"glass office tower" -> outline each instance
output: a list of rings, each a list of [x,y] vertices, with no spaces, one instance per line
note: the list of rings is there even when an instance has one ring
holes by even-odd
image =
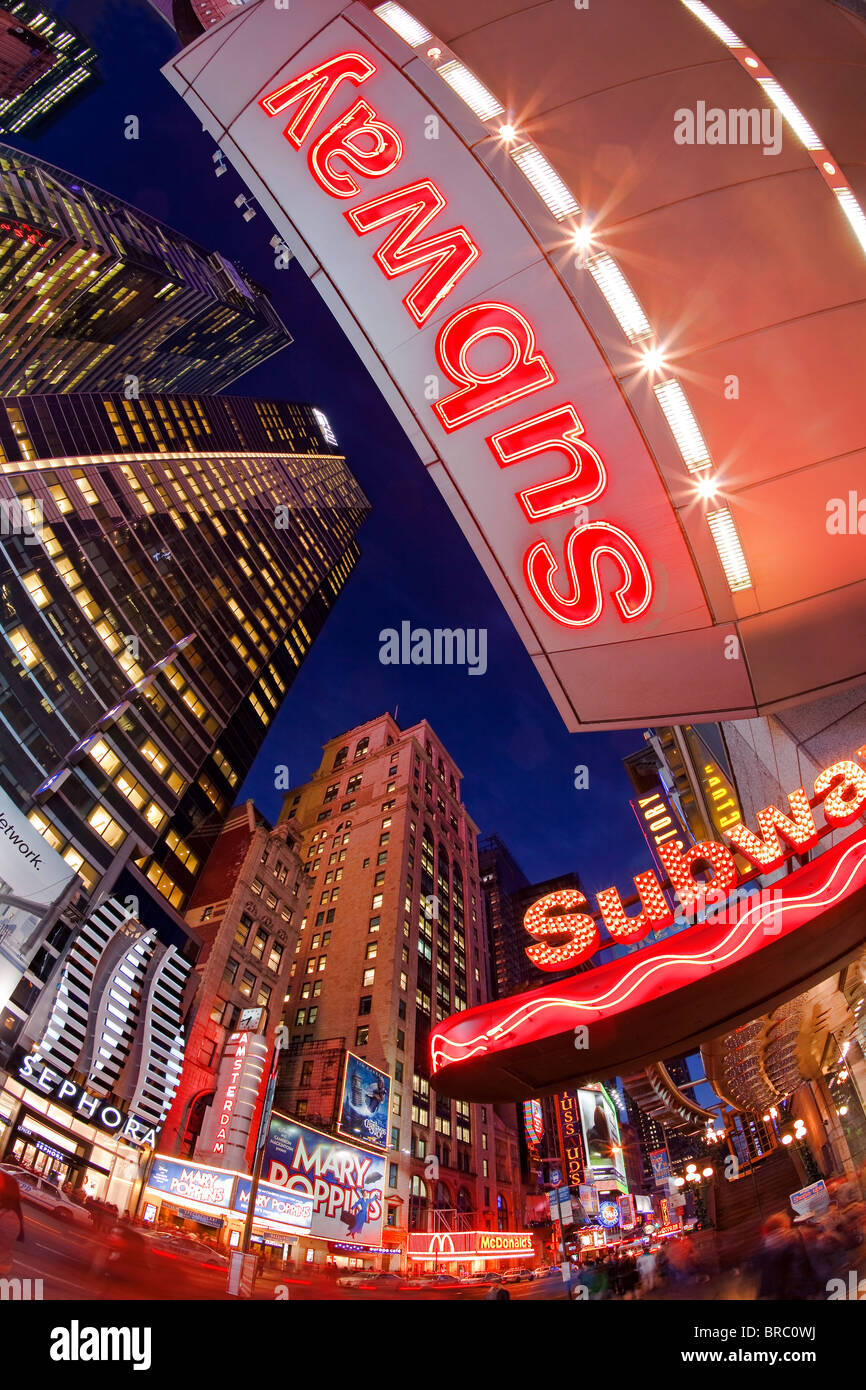
[[[128,865],[176,910],[183,909],[195,877],[301,663],[359,556],[355,536],[369,506],[335,445],[325,418],[308,406],[231,397],[105,395],[0,398],[0,789],[77,874],[85,892],[106,891]],[[24,978],[9,1005],[23,1019],[39,980]]]

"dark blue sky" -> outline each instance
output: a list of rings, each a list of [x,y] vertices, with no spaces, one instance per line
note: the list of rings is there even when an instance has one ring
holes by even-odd
[[[54,0],[50,10],[77,26],[97,48],[102,81],[39,136],[15,143],[117,195],[235,260],[266,289],[296,340],[293,345],[234,385],[237,393],[310,401],[325,410],[351,466],[374,506],[360,537],[362,558],[277,716],[241,796],[252,796],[267,815],[276,816],[281,798],[272,785],[275,764],[288,764],[292,781],[303,781],[318,764],[323,741],[385,710],[395,711],[403,727],[427,716],[464,773],[464,798],[482,833],[498,832],[533,881],[576,868],[590,891],[620,883],[652,862],[628,803],[631,789],[619,759],[642,744],[641,732],[569,735],[461,532],[348,342],[298,266],[276,271],[269,242],[274,230],[262,212],[246,224],[233,202],[244,187],[232,170],[215,178],[212,142],[159,71],[178,46],[175,37],[144,0]],[[424,627],[483,627],[488,629],[488,674],[472,678],[459,667],[382,666],[378,661],[380,629],[399,626],[404,618]],[[140,140],[124,139],[124,117],[139,116]],[[589,789],[574,790],[574,765],[589,768]]]

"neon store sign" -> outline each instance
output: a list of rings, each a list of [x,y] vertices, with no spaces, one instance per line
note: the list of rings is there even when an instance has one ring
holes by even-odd
[[[789,794],[787,811],[770,804],[757,813],[757,832],[740,822],[723,832],[731,847],[710,840],[683,847],[678,840],[657,847],[685,915],[700,914],[711,898],[728,906],[674,936],[558,981],[554,989],[542,988],[477,1007],[437,1024],[430,1037],[433,1072],[469,1063],[475,1091],[504,1075],[514,1077],[542,1040],[560,1039],[551,1054],[563,1080],[571,1080],[580,1070],[571,1034],[577,1024],[596,1025],[595,1044],[613,1065],[658,1042],[697,1039],[724,1028],[803,978],[824,978],[849,951],[862,945],[862,915],[856,895],[866,892],[866,829],[862,828],[774,883],[770,894],[753,894],[731,905],[731,895],[740,878],[732,850],[755,866],[743,879],[780,868],[791,856],[807,853],[826,835],[849,826],[866,813],[866,772],[858,762],[842,759],[816,776],[811,796],[802,785]],[[587,900],[575,889],[546,895],[528,909],[525,924],[534,941],[526,952],[541,970],[563,972],[590,958],[600,941],[594,918],[578,910]],[[629,915],[615,887],[597,894],[599,913],[613,941],[633,944],[672,921],[672,911],[654,871],[635,876],[639,910]],[[648,1018],[652,1043],[640,1035]],[[737,979],[736,988],[722,985],[725,977]],[[638,1017],[629,1032],[626,1014]],[[855,756],[866,761],[866,745]],[[815,820],[820,806],[824,825]],[[709,884],[698,880],[709,871]]]
[[[758,834],[739,821],[723,832],[735,851],[748,860],[755,873],[767,873],[780,867],[791,856],[807,853],[823,835],[850,824],[866,810],[866,771],[857,763],[845,759],[826,768],[815,780],[811,799],[802,785],[788,795],[788,813],[771,804],[757,813]],[[531,905],[524,915],[524,928],[535,942],[524,950],[537,969],[554,973],[573,968],[594,955],[602,941],[594,918],[577,910],[588,902],[578,889],[565,889],[546,894]],[[696,842],[684,847],[682,840],[657,837],[655,847],[683,914],[689,916],[725,902],[737,884],[754,875],[739,874],[732,851],[717,841]],[[633,878],[640,905],[638,912],[629,915],[615,886],[597,894],[598,913],[613,942],[632,944],[671,924],[675,916],[656,873],[650,869]],[[820,832],[813,811],[821,805],[826,827]],[[855,755],[866,761],[866,744]],[[712,875],[709,884],[703,880],[708,869]]]
[[[535,1255],[535,1250],[532,1235],[528,1233],[473,1231],[458,1231],[454,1232],[409,1233],[407,1254],[411,1260],[422,1261],[448,1262],[463,1259],[476,1259],[490,1261]]]
[[[17,1072],[19,1079],[30,1089],[46,1096],[76,1116],[110,1134],[115,1134],[133,1146],[156,1145],[156,1132],[153,1126],[130,1115],[105,1097],[99,1097],[46,1065],[38,1055],[30,1054],[23,1057]]]
[[[485,441],[496,467],[505,470],[552,451],[564,460],[564,470],[546,482],[518,489],[513,496],[528,528],[602,498],[609,482],[604,459],[588,440],[575,403],[559,400],[539,410],[534,397],[555,387],[557,379],[529,318],[509,303],[484,301],[460,308],[446,320],[435,339],[436,362],[454,389],[430,405],[441,428],[450,435],[482,419],[492,429]],[[338,202],[355,198],[362,190],[362,180],[378,180],[393,172],[404,156],[403,138],[364,97],[353,100],[353,92],[376,74],[376,64],[362,53],[342,52],[271,91],[257,103],[268,117],[286,118],[285,139],[295,152],[305,149],[310,175],[321,190]],[[372,258],[388,281],[407,274],[418,277],[401,302],[416,328],[423,327],[483,253],[466,226],[447,227],[445,196],[434,181],[425,177],[347,208],[342,215],[358,237],[381,234]],[[653,582],[647,559],[630,534],[608,520],[591,520],[573,524],[557,557],[546,539],[528,531],[522,566],[522,580],[538,607],[557,624],[570,629],[591,628],[600,618],[606,601],[599,568],[605,557],[619,572],[612,599],[620,619],[628,624],[646,612],[653,599]],[[499,411],[525,399],[527,414],[518,424],[496,428]],[[336,117],[323,133],[312,134],[326,108]],[[490,357],[498,352],[499,365],[492,367]]]

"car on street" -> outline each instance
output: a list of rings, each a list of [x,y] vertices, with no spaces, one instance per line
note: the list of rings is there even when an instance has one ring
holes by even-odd
[[[26,1174],[31,1173],[31,1170],[13,1160],[4,1160],[0,1165],[0,1171],[16,1177],[21,1174]]]
[[[356,1271],[340,1276],[336,1281],[337,1286],[343,1288],[356,1288],[364,1280],[369,1277],[369,1271]]]
[[[396,1292],[404,1288],[406,1283],[402,1276],[396,1273],[382,1271],[380,1272],[368,1273],[354,1286],[360,1290],[378,1292]]]
[[[515,1284],[531,1278],[530,1272],[522,1269],[515,1269],[504,1272],[501,1276],[501,1282],[504,1284]]]
[[[22,1199],[45,1210],[59,1220],[69,1224],[78,1224],[89,1227],[93,1224],[92,1214],[82,1205],[72,1200],[55,1184],[30,1172],[14,1174],[19,1186]]]
[[[154,1241],[154,1253],[158,1256],[162,1254],[175,1257],[191,1265],[220,1272],[228,1272],[229,1262],[227,1255],[192,1236],[169,1234]]]

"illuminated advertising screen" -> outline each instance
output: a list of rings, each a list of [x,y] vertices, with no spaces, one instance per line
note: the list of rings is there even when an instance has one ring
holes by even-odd
[[[577,1092],[586,1161],[587,1176],[594,1181],[601,1179],[625,1180],[625,1167],[615,1106],[605,1090],[600,1088],[582,1089]]]
[[[311,1227],[313,1211],[313,1198],[308,1195],[293,1192],[289,1193],[279,1188],[261,1182],[256,1193],[255,1219],[270,1226],[278,1226],[296,1234],[308,1234]],[[232,1208],[246,1218],[248,1212],[252,1180],[241,1176],[238,1180]]]
[[[523,1103],[524,1128],[527,1145],[534,1145],[540,1143],[544,1133],[544,1128],[542,1108],[539,1100],[530,1100]]]
[[[230,1209],[235,1177],[234,1173],[207,1168],[191,1163],[156,1157],[153,1163],[147,1184],[149,1188],[165,1194],[168,1198],[199,1202],[226,1210]]]
[[[4,793],[0,790],[0,1008],[6,1003],[31,959],[38,942],[40,925],[53,905],[65,894],[75,876],[74,871],[47,842],[25,816]]]
[[[312,1198],[311,1236],[366,1246],[380,1245],[384,1205],[385,1162],[382,1155],[310,1129],[286,1116],[273,1114],[266,1143],[262,1177],[270,1188]]]
[[[337,1128],[339,1133],[377,1147],[387,1148],[390,1107],[391,1078],[388,1074],[377,1069],[360,1057],[347,1052],[339,1118]]]

